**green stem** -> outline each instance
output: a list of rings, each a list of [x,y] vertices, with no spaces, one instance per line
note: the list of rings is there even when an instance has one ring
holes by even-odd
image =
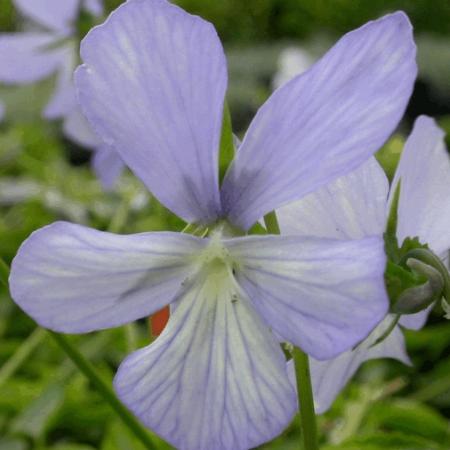
[[[126,223],[128,216],[130,208],[130,198],[124,198],[119,205],[116,210],[112,218],[109,226],[107,231],[111,233],[118,233],[122,230]]]
[[[47,331],[66,354],[78,368],[90,381],[96,388],[100,394],[110,405],[123,422],[148,450],[156,450],[156,447],[147,431],[128,409],[119,401],[109,384],[104,381],[96,372],[92,366],[76,348],[71,343],[66,336],[47,330]],[[5,271],[7,278],[9,275],[9,268],[5,263]]]
[[[66,336],[47,330],[55,341],[69,357],[78,368],[89,380],[95,386],[97,390],[110,405],[124,423],[134,434],[147,449],[151,450],[156,449],[156,447],[147,431],[122,403],[118,400],[114,392],[110,387],[96,372],[92,366],[72,344]]]
[[[25,341],[23,341],[17,350],[4,364],[0,370],[0,386],[2,386],[18,369],[28,358],[30,355],[41,342],[46,335],[43,329],[39,328],[36,328]]]
[[[305,450],[318,450],[317,428],[314,407],[313,395],[308,356],[298,348],[294,348],[293,357],[295,366],[298,397],[300,420],[303,444],[302,448]],[[264,216],[264,220],[268,234],[280,234],[280,229],[275,211],[273,211]]]
[[[300,418],[303,441],[303,450],[318,450],[317,429],[314,407],[313,395],[308,356],[304,352],[297,348],[294,348],[293,357],[295,366],[297,387],[299,403]]]

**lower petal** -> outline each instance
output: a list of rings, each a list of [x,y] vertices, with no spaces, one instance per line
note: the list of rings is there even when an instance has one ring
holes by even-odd
[[[220,272],[200,278],[189,288],[178,302],[166,328],[154,344],[132,354],[121,365],[115,379],[115,388],[121,400],[149,427],[177,448],[185,450],[236,450],[253,448],[275,437],[288,425],[296,410],[296,398],[294,389],[287,376],[285,359],[280,347],[267,327],[260,319],[248,300],[230,278]]]

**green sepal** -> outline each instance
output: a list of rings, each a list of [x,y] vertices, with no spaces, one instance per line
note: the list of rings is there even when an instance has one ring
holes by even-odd
[[[230,112],[226,101],[224,104],[222,126],[220,142],[219,153],[219,181],[222,182],[229,165],[233,159],[235,150],[232,129],[232,125]]]
[[[385,274],[385,284],[390,300],[391,310],[397,302],[403,292],[407,290],[423,284],[427,281],[426,277],[413,273],[407,269],[389,260],[387,263]]]
[[[405,290],[398,298],[395,304],[392,304],[391,311],[400,314],[413,314],[422,311],[441,297],[444,286],[444,281],[439,271],[430,265],[414,258],[408,258],[407,263],[412,273],[424,276],[427,281],[419,285]]]

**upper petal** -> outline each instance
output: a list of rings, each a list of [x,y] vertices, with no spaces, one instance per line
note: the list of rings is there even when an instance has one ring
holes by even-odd
[[[254,236],[227,241],[227,248],[239,264],[236,270],[237,279],[252,301],[255,307],[278,334],[317,359],[329,359],[350,348],[367,336],[388,311],[388,300],[384,284],[385,257],[383,239],[375,237],[352,241],[286,236]]]
[[[266,213],[301,197],[336,178],[356,168],[380,147],[395,128],[403,113],[411,93],[416,74],[415,51],[410,22],[403,13],[398,12],[368,24],[346,35],[322,58],[310,69],[292,80],[274,93],[258,112],[245,137],[233,164],[225,178],[222,189],[222,199],[225,211],[236,225],[246,229]]]
[[[76,17],[79,6],[80,0],[14,0],[15,5],[22,13],[41,25],[50,29],[60,31],[69,31]]]
[[[116,326],[151,314],[173,301],[184,279],[192,270],[190,259],[203,245],[200,239],[179,233],[145,233],[133,235],[115,235],[64,222],[57,222],[33,233],[22,245],[12,263],[10,281],[11,294],[14,301],[40,325],[57,331],[79,333]]]
[[[55,35],[49,33],[35,32],[28,32],[24,33],[4,33],[0,34],[0,82],[16,84],[21,84],[34,82],[44,78],[52,74],[63,61],[63,54],[59,49],[49,50],[50,46],[58,39]]]
[[[181,297],[165,329],[155,343],[129,356],[120,366],[114,382],[119,398],[150,428],[180,450],[247,450],[275,437],[288,425],[296,410],[296,398],[294,389],[287,376],[285,359],[280,347],[251,305],[249,301],[230,278],[220,272],[195,279],[193,284]]]
[[[385,232],[387,201],[389,189],[388,180],[383,170],[374,157],[373,157],[349,174],[345,175],[298,200],[277,210],[277,214],[282,234],[287,234],[342,239],[359,239],[373,235],[381,235]]]
[[[391,193],[395,192],[395,188],[399,180],[401,180],[400,194],[398,209],[397,236],[400,243],[407,237],[419,237],[420,241],[429,244],[430,248],[440,256],[450,248],[450,158],[444,143],[444,133],[431,118],[422,115],[416,121],[412,132],[406,142],[395,176]]]
[[[328,410],[339,393],[346,385],[356,372],[362,363],[368,360],[383,358],[391,358],[396,359],[406,364],[411,364],[410,360],[406,352],[405,340],[401,331],[400,327],[396,326],[385,340],[372,347],[376,340],[381,337],[394,318],[389,314],[361,344],[357,346],[355,350],[350,350],[331,360],[320,361],[310,358],[310,366],[314,398],[316,413],[321,414]]]
[[[85,63],[75,72],[81,105],[97,133],[105,142],[114,146],[127,164],[161,202],[178,215],[188,221],[212,222],[216,219],[220,211],[220,201],[218,189],[218,150],[222,121],[223,102],[227,83],[226,62],[221,44],[212,25],[196,16],[192,16],[164,0],[130,0],[117,9],[104,24],[91,31],[82,43],[82,57]]]

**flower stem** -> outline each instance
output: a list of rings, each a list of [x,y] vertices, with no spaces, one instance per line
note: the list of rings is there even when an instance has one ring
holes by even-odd
[[[318,450],[317,428],[314,407],[313,395],[310,371],[308,357],[303,351],[298,348],[294,348],[293,357],[295,366],[297,387],[300,420],[302,440],[302,446],[303,450]],[[273,211],[264,216],[264,220],[268,234],[280,234],[280,229],[275,211]]]
[[[301,426],[303,441],[303,450],[318,450],[316,417],[315,416],[313,396],[312,386],[309,365],[308,356],[298,348],[294,348],[293,356],[295,367],[299,405]]]
[[[47,330],[47,331],[55,341],[76,366],[89,380],[96,388],[100,394],[110,405],[123,422],[143,445],[148,450],[156,450],[156,447],[147,431],[126,407],[119,401],[114,392],[106,382],[99,376],[91,365],[69,340],[66,336]],[[34,347],[35,340],[40,340],[41,329],[38,328],[29,339],[32,341],[28,346]],[[8,266],[4,264],[3,271],[8,279],[10,270]]]
[[[110,387],[96,372],[92,366],[72,344],[66,336],[47,330],[55,341],[69,357],[77,367],[89,380],[122,420],[127,427],[132,431],[135,436],[144,446],[147,450],[156,450],[156,447],[147,431],[122,403],[118,400],[115,394]]]

